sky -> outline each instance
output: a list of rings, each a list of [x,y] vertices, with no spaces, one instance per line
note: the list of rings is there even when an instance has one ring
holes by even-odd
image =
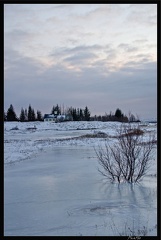
[[[114,114],[117,108],[121,109],[123,113],[127,115],[131,112],[138,115],[140,119],[152,118],[156,119],[157,115],[157,4],[4,4],[4,110],[7,111],[11,103],[12,104],[18,116],[22,107],[27,109],[30,103],[35,111],[40,110],[43,114],[51,112],[53,105],[58,104],[66,108],[71,106],[77,108],[84,108],[88,106],[92,116],[109,114],[111,110]]]

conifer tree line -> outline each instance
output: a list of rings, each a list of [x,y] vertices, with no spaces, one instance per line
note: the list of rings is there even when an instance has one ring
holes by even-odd
[[[105,115],[101,116],[99,115],[91,116],[91,113],[87,105],[84,109],[80,108],[67,107],[65,110],[63,106],[63,108],[57,104],[53,106],[50,114],[59,115],[66,115],[69,117],[68,119],[75,121],[117,121],[125,122],[132,121],[130,122],[140,121],[132,114],[131,113],[129,118],[125,115],[122,112],[119,108],[116,109],[115,114],[111,114],[113,113],[111,111],[110,114],[105,113]],[[28,107],[29,108],[21,108],[21,111],[19,117],[16,114],[14,108],[12,104],[11,103],[9,108],[8,109],[6,113],[4,110],[4,121],[18,121],[22,122],[37,121],[43,121],[43,116],[40,110],[37,110],[35,113],[34,107],[33,109],[30,103]]]
[[[14,108],[12,104],[10,104],[10,106],[7,111],[6,113],[4,110],[4,121],[19,121],[23,122],[32,121],[43,121],[43,117],[41,113],[41,111],[37,110],[36,114],[34,108],[31,107],[31,105],[30,103],[28,109],[26,108],[21,108],[20,116],[18,117],[16,113],[15,112]]]

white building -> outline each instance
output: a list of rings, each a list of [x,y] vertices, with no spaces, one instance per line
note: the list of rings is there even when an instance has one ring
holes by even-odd
[[[45,114],[44,117],[44,121],[56,122],[57,118],[58,117],[53,114]]]
[[[55,122],[71,121],[74,119],[70,116],[68,115],[59,115],[49,114],[45,114],[44,117],[44,121]]]

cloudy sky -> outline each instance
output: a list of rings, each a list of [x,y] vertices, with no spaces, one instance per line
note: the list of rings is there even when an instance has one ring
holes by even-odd
[[[18,116],[22,107],[27,109],[30,103],[35,110],[39,109],[43,114],[51,112],[52,106],[58,104],[67,107],[72,106],[82,108],[89,107],[91,115],[109,113],[110,111],[115,112],[116,108],[120,108],[126,115],[130,111],[135,114],[138,114],[141,119],[148,118],[156,118],[157,114],[157,4],[111,4],[4,4],[4,110],[6,111],[12,103]]]

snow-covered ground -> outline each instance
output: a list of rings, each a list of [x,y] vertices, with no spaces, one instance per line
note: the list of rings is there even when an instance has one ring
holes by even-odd
[[[119,184],[112,184],[108,182],[100,174],[97,169],[98,165],[97,159],[93,147],[104,143],[104,139],[100,133],[104,133],[110,136],[116,136],[116,128],[121,124],[117,122],[95,122],[66,122],[62,123],[34,122],[23,123],[17,122],[4,122],[4,202],[5,206],[4,219],[4,231],[5,235],[16,236],[26,236],[31,235],[36,236],[41,236],[72,235],[77,236],[81,235],[92,236],[96,235],[113,236],[121,234],[131,235],[128,226],[132,230],[136,229],[135,234],[142,235],[147,231],[147,235],[157,235],[157,180],[156,176],[157,170],[157,155],[147,175],[146,175],[140,185]],[[157,128],[156,124],[140,124],[145,133],[150,131],[156,134]],[[143,229],[144,233],[136,232]],[[113,137],[110,141],[116,141]],[[19,129],[14,130],[15,126]]]

